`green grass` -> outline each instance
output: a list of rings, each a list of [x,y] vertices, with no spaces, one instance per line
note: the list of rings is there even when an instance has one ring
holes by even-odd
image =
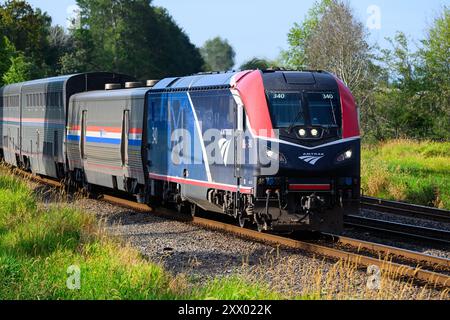
[[[221,299],[230,300],[245,300],[249,296],[257,300],[275,300],[280,299],[280,295],[271,291],[264,285],[250,285],[238,277],[232,277],[225,279],[217,279],[210,281],[207,286],[194,290],[194,296],[198,299],[205,299],[207,300],[216,299],[216,297],[221,297]]]
[[[436,207],[450,210],[450,142],[420,142],[408,140],[396,140],[376,145],[363,147],[362,160],[362,186],[366,195]]]
[[[109,237],[103,230],[93,216],[70,208],[56,207],[45,209],[40,207],[36,198],[26,183],[10,175],[0,173],[0,300],[21,299],[38,299],[42,300],[55,299],[186,299],[280,299],[281,296],[269,290],[266,286],[251,284],[239,278],[219,278],[211,281],[205,285],[196,285],[187,278],[169,274],[159,265],[144,260],[136,250]],[[81,272],[80,290],[69,290],[66,283],[72,273],[68,273],[69,266],[77,266]]]

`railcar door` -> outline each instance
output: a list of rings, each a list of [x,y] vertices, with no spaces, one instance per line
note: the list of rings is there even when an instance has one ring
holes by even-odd
[[[240,184],[241,184],[240,180],[242,177],[242,167],[244,163],[245,159],[245,155],[243,151],[244,135],[244,112],[242,104],[234,104],[235,113],[234,134],[234,140],[235,138],[234,144],[235,150],[234,154],[235,158],[234,165],[235,163],[235,173],[236,183],[239,189]]]
[[[162,181],[167,174],[169,157],[168,156],[169,139],[168,124],[168,108],[167,93],[150,93],[148,96],[147,129],[147,171],[151,179],[152,184],[150,187],[152,196],[160,196],[162,192],[155,183],[156,180]]]

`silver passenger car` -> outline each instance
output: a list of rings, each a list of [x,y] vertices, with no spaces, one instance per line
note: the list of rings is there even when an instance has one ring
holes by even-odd
[[[103,89],[106,83],[123,83],[134,79],[130,77],[112,73],[85,73],[37,80],[6,86],[0,90],[0,99],[2,103],[0,111],[0,122],[2,130],[2,144],[0,145],[5,161],[10,164],[38,174],[61,179],[65,177],[66,165],[65,148],[64,144],[66,132],[67,111],[68,101],[74,93]]]
[[[72,174],[73,179],[86,185],[97,185],[127,192],[145,198],[145,176],[146,140],[144,136],[146,94],[151,89],[146,87],[106,91],[97,91],[77,94],[71,97],[68,115],[67,153],[69,169]]]

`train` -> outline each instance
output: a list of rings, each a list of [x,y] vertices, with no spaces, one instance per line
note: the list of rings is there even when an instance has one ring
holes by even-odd
[[[260,231],[295,231],[300,230],[339,233],[343,230],[344,214],[359,209],[360,191],[360,134],[358,108],[350,90],[334,75],[324,71],[246,70],[220,73],[206,73],[148,81],[144,84],[127,75],[103,72],[78,74],[38,80],[5,86],[0,89],[0,157],[8,164],[36,174],[61,180],[87,189],[101,187],[134,196],[139,203],[174,206],[178,212],[195,216],[200,210],[234,217],[241,227],[254,226]]]

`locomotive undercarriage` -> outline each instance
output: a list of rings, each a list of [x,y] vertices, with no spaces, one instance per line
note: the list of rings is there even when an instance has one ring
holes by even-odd
[[[342,207],[335,202],[331,193],[320,193],[310,192],[298,193],[276,190],[266,190],[265,197],[257,198],[255,202],[253,219],[257,225],[259,230],[282,231],[287,231],[302,230],[340,233],[343,229],[343,218],[345,205]]]
[[[344,211],[357,210],[357,201],[332,192],[299,192],[281,191],[277,189],[266,190],[264,197],[256,197],[252,194],[245,194],[214,189],[208,189],[207,194],[207,201],[215,206],[214,212],[221,213],[236,219],[241,227],[255,225],[259,231],[289,231],[302,230],[335,233],[340,233],[343,229],[343,223]],[[182,185],[164,182],[162,204],[174,204],[179,213],[195,215],[200,207],[182,196]]]

